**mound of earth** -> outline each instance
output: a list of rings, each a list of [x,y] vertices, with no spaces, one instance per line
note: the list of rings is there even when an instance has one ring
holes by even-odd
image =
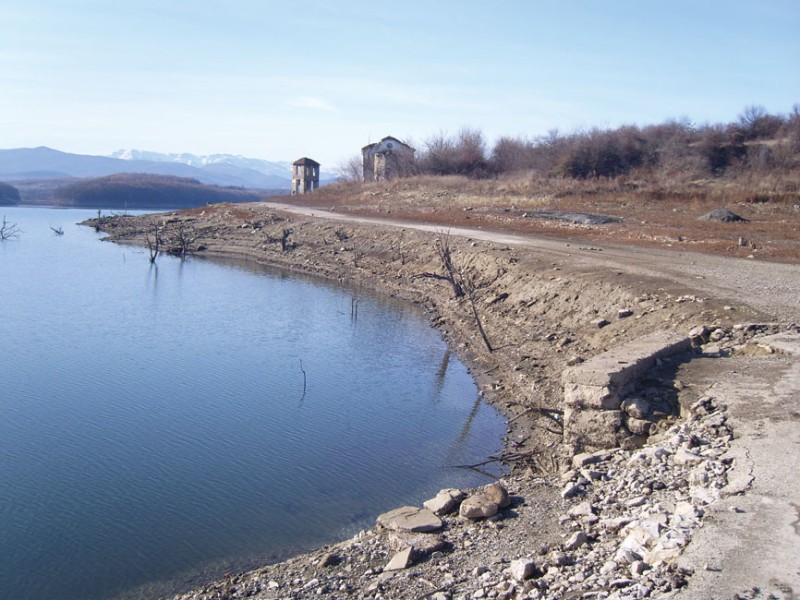
[[[554,220],[566,221],[574,224],[591,225],[599,225],[622,222],[621,218],[612,216],[586,213],[567,212],[555,211],[535,211],[523,214],[523,216]]]
[[[716,209],[699,217],[699,220],[723,222],[748,222],[748,220],[727,209]]]

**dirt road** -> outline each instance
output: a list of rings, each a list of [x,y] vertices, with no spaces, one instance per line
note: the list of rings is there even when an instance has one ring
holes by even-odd
[[[485,230],[453,227],[446,230],[451,235],[515,246],[523,246],[545,254],[554,261],[566,261],[575,269],[620,271],[637,276],[656,276],[724,301],[741,302],[759,310],[776,321],[800,322],[800,265],[762,262],[681,251],[667,251],[622,245],[594,244],[590,246],[572,243],[567,240],[535,236],[525,236]],[[399,227],[429,232],[445,231],[441,226],[399,221],[390,219],[360,217],[294,205],[277,203],[263,203],[267,206],[290,213],[352,223]]]

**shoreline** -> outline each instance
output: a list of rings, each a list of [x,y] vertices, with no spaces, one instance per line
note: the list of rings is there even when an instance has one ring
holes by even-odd
[[[763,320],[764,315],[743,303],[735,306],[695,293],[691,285],[680,286],[671,281],[619,271],[597,270],[568,264],[570,255],[578,252],[567,241],[557,254],[544,255],[530,249],[484,240],[448,236],[447,243],[459,267],[477,283],[474,313],[464,301],[454,299],[447,283],[431,275],[443,274],[434,246],[445,236],[401,227],[388,228],[370,223],[332,222],[316,217],[282,214],[263,204],[240,206],[226,205],[151,217],[142,216],[119,226],[104,217],[104,228],[114,241],[143,244],[142,233],[151,222],[162,222],[165,229],[178,226],[206,227],[210,233],[201,239],[202,253],[212,257],[243,259],[299,273],[341,281],[407,300],[422,307],[470,372],[483,397],[510,421],[504,444],[511,468],[504,481],[521,506],[536,506],[541,531],[511,534],[512,541],[554,548],[560,544],[559,468],[567,459],[556,435],[547,433],[539,413],[530,409],[557,407],[561,403],[560,374],[572,360],[589,358],[656,328],[685,332],[699,323],[730,331],[737,322]],[[180,598],[243,597],[242,581],[262,579],[298,563],[319,569],[321,549],[204,588]],[[392,578],[381,579],[384,555],[358,576],[376,580],[357,592],[351,581],[344,597],[380,597],[381,588],[393,589]],[[287,595],[286,582],[247,593],[256,597],[304,597],[321,589],[316,585],[304,588],[313,577]],[[508,533],[517,529],[506,519],[488,521],[484,526]],[[474,317],[475,312],[495,347],[491,353],[481,341]],[[288,228],[293,249],[284,252],[276,241]],[[381,533],[369,531],[358,535],[379,546]],[[437,549],[418,565],[424,571],[432,566]],[[463,524],[448,520],[449,531],[468,528]],[[614,316],[623,310],[634,312],[632,319]],[[608,318],[607,326],[597,327],[597,317]],[[348,539],[339,546],[360,542]]]

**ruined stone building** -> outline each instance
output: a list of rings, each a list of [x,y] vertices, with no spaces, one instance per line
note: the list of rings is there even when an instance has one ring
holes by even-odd
[[[394,137],[388,136],[378,142],[362,147],[363,175],[364,182],[388,180],[397,177],[410,176],[414,171],[414,156],[415,150]]]
[[[293,164],[292,195],[302,194],[310,192],[318,188],[319,184],[320,164],[313,160],[306,157],[296,160]]]

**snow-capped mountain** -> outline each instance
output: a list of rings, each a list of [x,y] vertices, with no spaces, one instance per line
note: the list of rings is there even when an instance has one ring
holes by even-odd
[[[168,155],[153,153],[136,154],[140,151],[121,151],[112,156],[98,156],[67,153],[45,147],[0,150],[0,179],[10,181],[75,177],[99,177],[119,173],[140,173],[170,175],[197,179],[203,183],[224,186],[240,187],[264,190],[291,190],[291,163],[273,163],[240,157],[233,157],[228,160],[214,160],[210,157],[195,157],[198,166],[192,166],[187,157],[192,155],[181,155],[185,160],[170,160]],[[242,159],[236,164],[236,158]]]
[[[202,169],[214,165],[228,165],[242,169],[256,171],[265,175],[286,178],[291,178],[291,162],[285,161],[270,161],[229,154],[216,154],[201,156],[189,153],[163,153],[132,149],[121,149],[111,154],[110,157],[126,160],[142,160],[146,161],[179,163]]]

